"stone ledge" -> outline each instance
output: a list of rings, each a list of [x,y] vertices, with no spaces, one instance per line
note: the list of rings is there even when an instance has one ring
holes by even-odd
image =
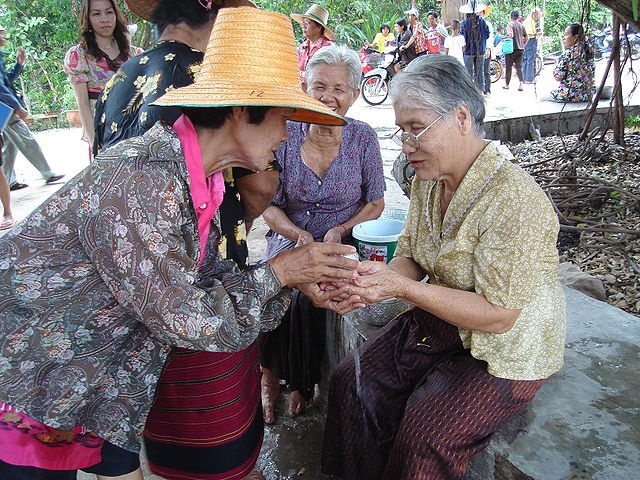
[[[564,368],[547,381],[531,404],[494,435],[489,447],[474,459],[465,478],[469,480],[580,479],[594,478],[609,479],[635,478],[640,470],[640,421],[638,397],[640,390],[640,378],[637,373],[640,356],[640,319],[574,290],[564,287],[567,300],[568,328]],[[327,333],[326,378],[344,355],[364,342],[378,328],[359,322],[341,321],[334,317],[327,320]],[[324,383],[320,388],[321,394],[327,390]]]

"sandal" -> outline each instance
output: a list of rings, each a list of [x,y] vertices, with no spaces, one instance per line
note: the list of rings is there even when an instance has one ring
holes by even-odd
[[[0,224],[0,230],[3,230],[11,228],[15,223],[15,220],[11,217],[4,217],[1,223]]]
[[[280,380],[271,372],[265,375],[265,369],[263,369],[263,374],[261,382],[261,398],[263,413],[263,419],[265,424],[270,425],[276,423],[275,406],[280,390]]]
[[[313,403],[313,399],[307,401],[303,396],[300,391],[296,390],[291,393],[289,401],[288,416],[295,417],[304,413],[305,413],[307,408]]]

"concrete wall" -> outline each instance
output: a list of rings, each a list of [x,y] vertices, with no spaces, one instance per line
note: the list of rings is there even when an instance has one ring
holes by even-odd
[[[485,122],[486,138],[514,143],[532,139],[531,128],[533,123],[540,131],[541,137],[559,134],[574,134],[582,132],[589,111],[582,109],[521,117],[509,118]],[[596,114],[591,124],[591,129],[598,127],[603,128],[606,124],[609,114],[609,108],[601,107],[596,110]],[[626,115],[640,115],[640,106],[635,105],[624,108]]]

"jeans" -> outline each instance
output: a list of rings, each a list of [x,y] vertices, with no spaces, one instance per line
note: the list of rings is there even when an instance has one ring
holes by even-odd
[[[464,54],[464,59],[465,67],[480,91],[483,92],[485,91],[484,80],[484,54],[468,55]]]
[[[525,45],[524,51],[523,74],[523,78],[525,82],[533,82],[535,78],[535,59],[537,52],[537,38],[530,38]]]
[[[40,147],[26,124],[14,113],[8,124],[3,132],[4,140],[4,145],[2,150],[3,162],[3,169],[8,182],[10,186],[17,183],[14,167],[18,149],[26,158],[41,174],[46,180],[55,175],[48,164]]]

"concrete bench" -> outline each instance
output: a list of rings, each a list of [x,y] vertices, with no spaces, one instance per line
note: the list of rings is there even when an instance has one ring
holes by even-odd
[[[564,369],[549,378],[532,403],[495,434],[488,448],[475,457],[466,476],[467,480],[582,479],[630,479],[640,477],[640,377],[637,370],[640,365],[640,319],[607,304],[565,287],[568,311],[568,334]],[[327,324],[327,354],[325,360],[327,369],[331,371],[348,351],[362,344],[377,328],[361,322],[351,322],[348,318],[342,321],[332,317]]]

